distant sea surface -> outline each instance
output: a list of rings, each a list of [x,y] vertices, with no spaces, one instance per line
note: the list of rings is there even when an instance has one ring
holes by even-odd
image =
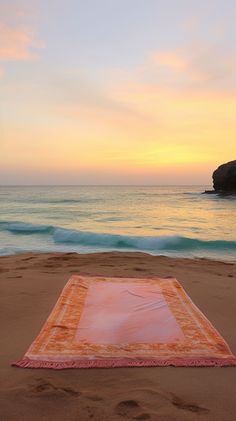
[[[156,255],[195,257],[201,257],[232,261],[236,261],[236,197],[200,194],[210,186],[160,186],[156,187],[130,186],[86,186],[8,187],[0,187],[0,255],[7,255],[25,252],[73,251],[82,253],[117,250],[122,251],[142,251]]]

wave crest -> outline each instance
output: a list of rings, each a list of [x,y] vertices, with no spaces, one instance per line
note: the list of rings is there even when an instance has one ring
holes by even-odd
[[[26,234],[45,233],[49,233],[53,231],[54,227],[52,226],[39,224],[35,224],[20,222],[0,222],[0,230],[4,231],[8,231],[17,234]]]
[[[207,241],[191,238],[179,236],[160,236],[156,237],[148,236],[134,236],[111,234],[106,234],[80,231],[57,228],[53,234],[54,241],[58,243],[68,243],[89,246],[93,246],[120,249],[129,249],[153,251],[163,250],[170,251],[199,250],[203,249],[214,250],[226,249],[228,248],[236,250],[236,241],[229,241],[213,240]]]
[[[109,249],[116,250],[124,249],[156,252],[160,250],[167,251],[176,252],[209,250],[214,251],[228,250],[232,252],[236,250],[236,241],[212,240],[203,240],[181,236],[135,236],[101,233],[89,232],[62,228],[50,225],[31,224],[31,223],[8,221],[10,222],[0,222],[0,230],[10,232],[16,235],[32,235],[36,234],[47,235],[53,239],[54,243],[67,244],[72,244],[74,245]]]

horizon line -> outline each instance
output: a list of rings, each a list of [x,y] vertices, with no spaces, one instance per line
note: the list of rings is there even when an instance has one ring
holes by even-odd
[[[198,187],[205,186],[210,186],[210,184],[198,184],[192,183],[194,184],[0,184],[0,187],[183,187],[194,186]]]

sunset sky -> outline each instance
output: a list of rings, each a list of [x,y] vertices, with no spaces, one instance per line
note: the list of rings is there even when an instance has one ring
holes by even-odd
[[[0,184],[211,184],[211,172],[221,163],[236,159],[236,2],[232,0],[29,0],[10,1],[0,0]]]

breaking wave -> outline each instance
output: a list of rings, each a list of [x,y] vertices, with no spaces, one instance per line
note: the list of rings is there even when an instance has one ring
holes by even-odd
[[[152,252],[165,251],[176,251],[176,252],[209,250],[218,252],[228,250],[232,252],[236,250],[236,241],[212,240],[203,240],[181,236],[134,236],[91,232],[62,228],[51,225],[32,224],[21,222],[0,222],[0,231],[7,231],[15,235],[32,235],[36,234],[44,236],[47,235],[54,243],[61,244],[72,244],[74,245],[109,249],[116,250],[126,249],[133,250],[139,250]]]

